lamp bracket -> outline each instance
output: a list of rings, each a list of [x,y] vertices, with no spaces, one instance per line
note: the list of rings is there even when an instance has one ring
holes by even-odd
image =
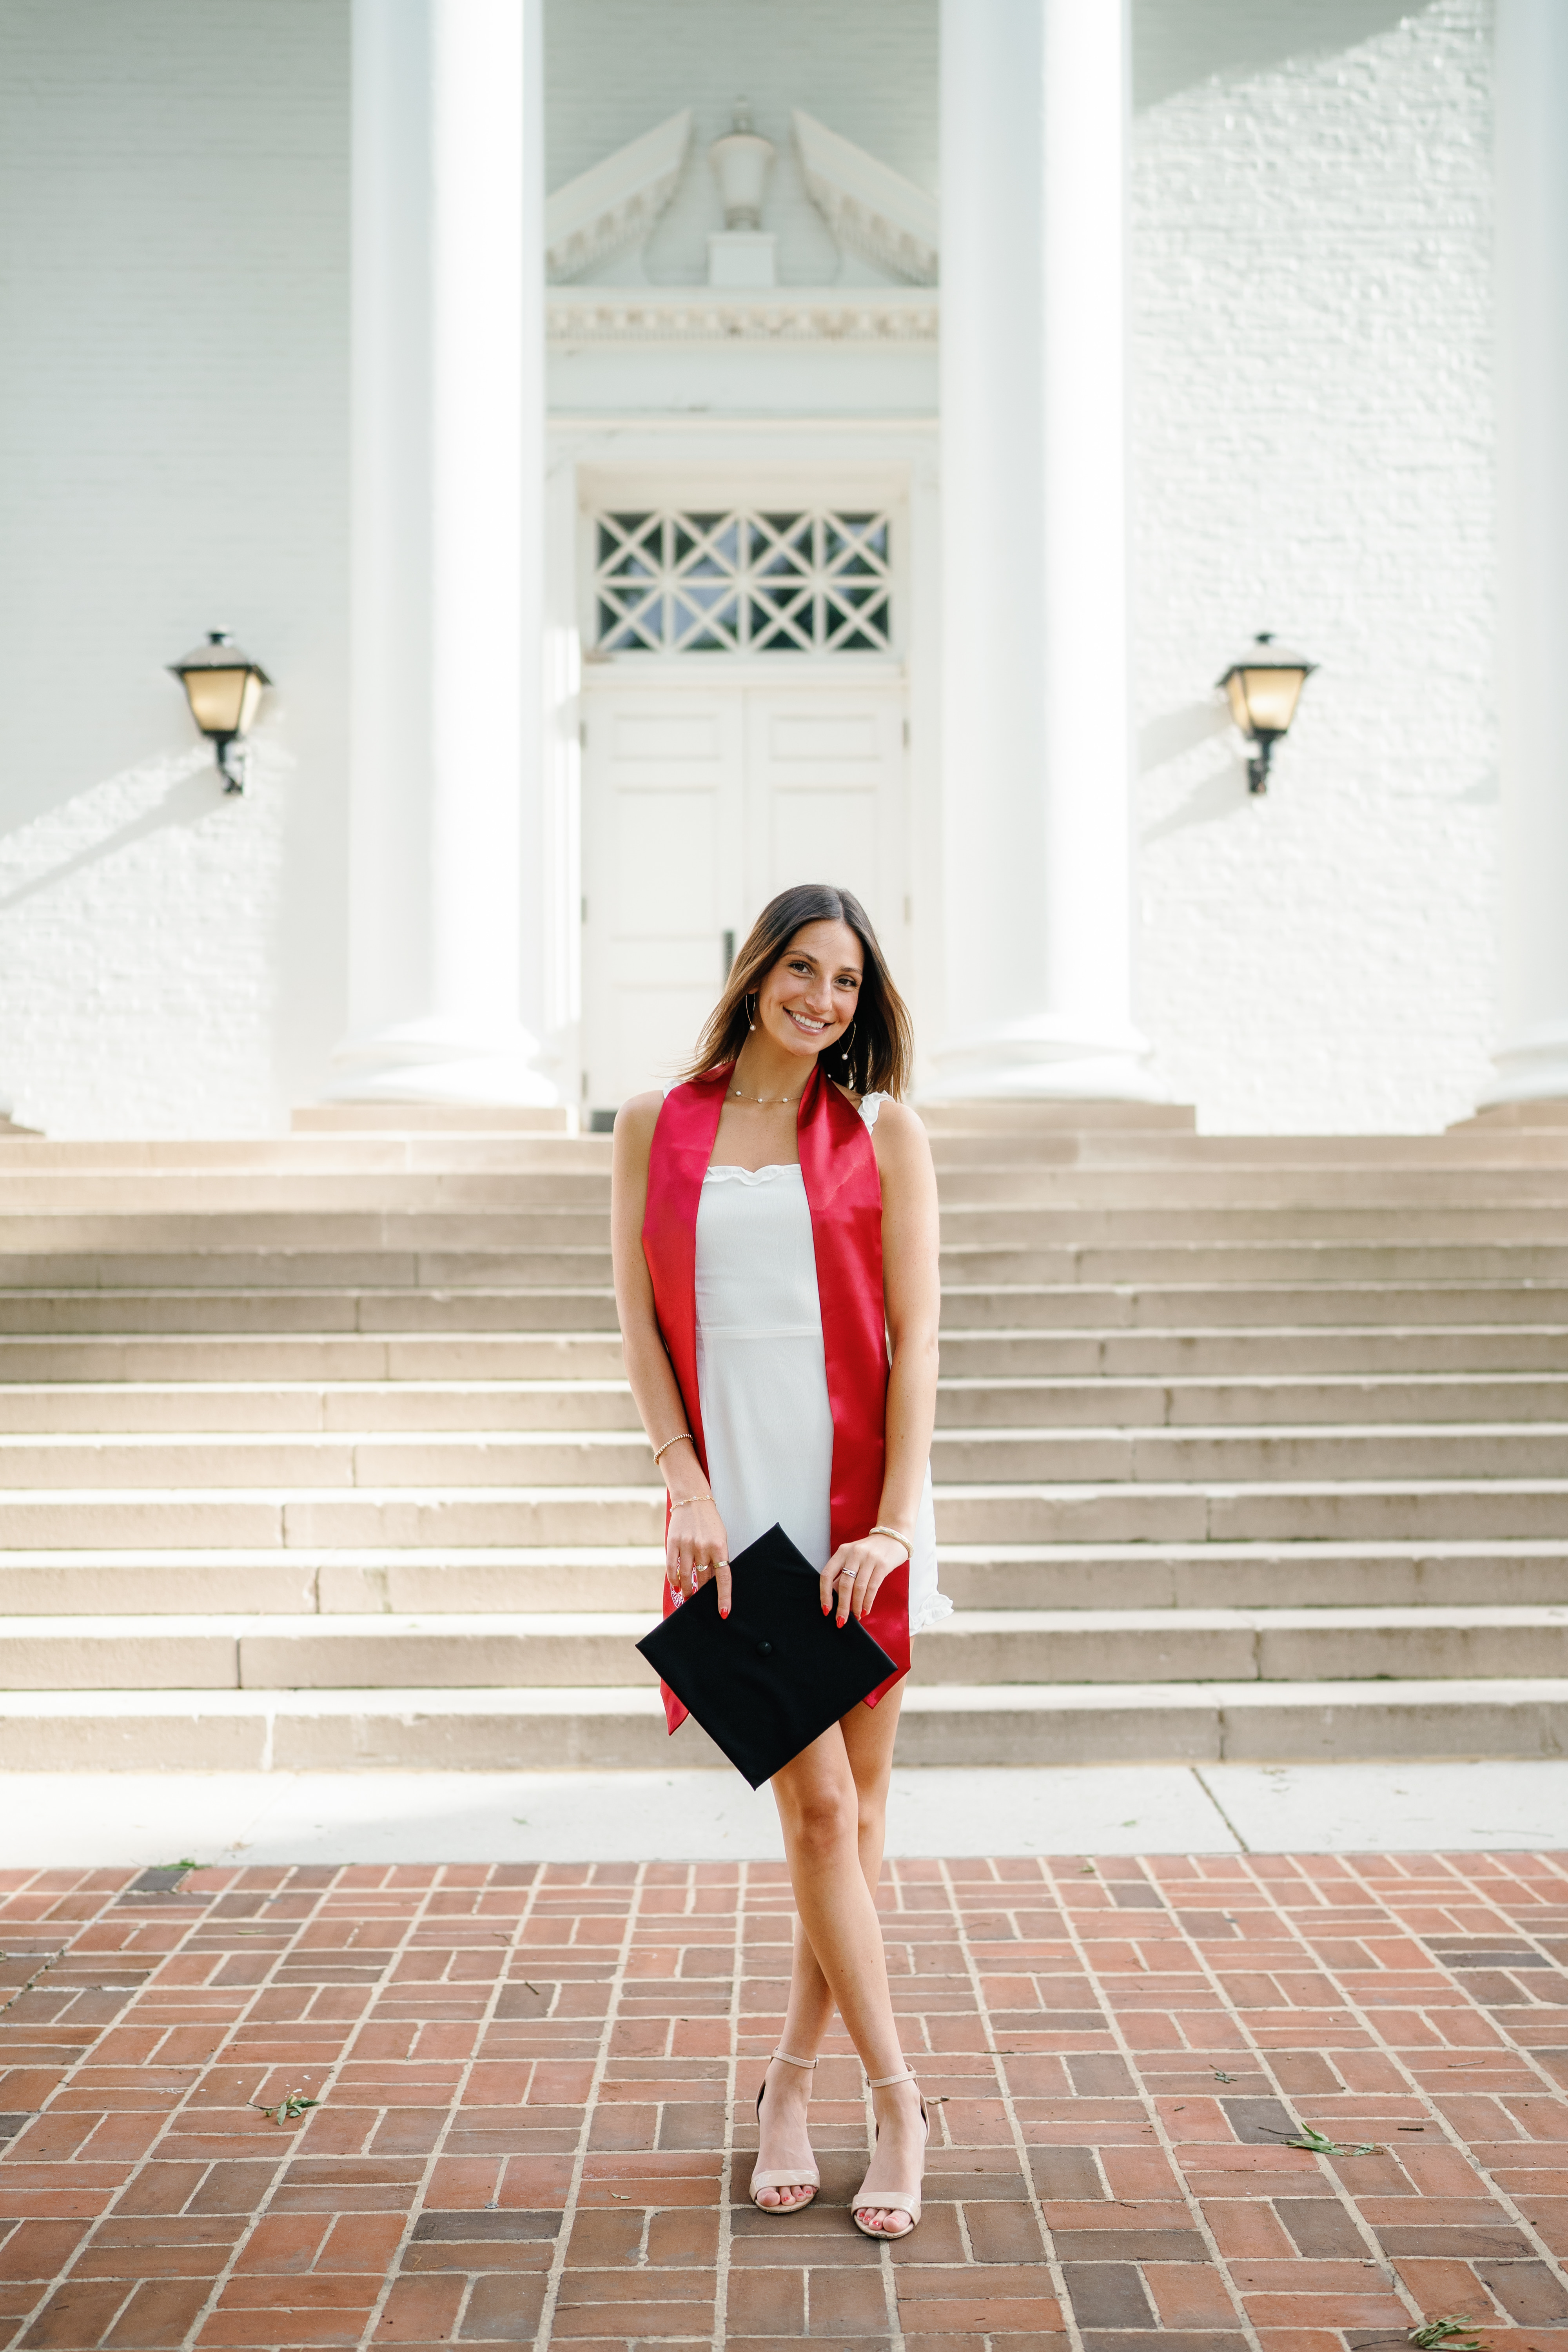
[[[1247,762],[1249,793],[1255,795],[1267,794],[1274,743],[1279,740],[1279,731],[1259,730],[1250,740],[1254,748]]]

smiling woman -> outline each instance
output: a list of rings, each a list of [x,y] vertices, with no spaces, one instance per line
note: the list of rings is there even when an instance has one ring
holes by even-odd
[[[863,1097],[879,1091],[899,1098],[909,1081],[913,1048],[910,1020],[864,909],[852,893],[820,885],[798,885],[779,894],[760,914],[731,966],[723,992],[703,1031],[685,1077],[697,1081],[738,1066],[749,1042],[770,1036],[768,1023],[758,1018],[763,992],[784,1013],[784,1038],[794,1031],[793,1053],[806,1044],[815,1055],[827,1045],[830,1073],[845,1088]],[[766,1054],[745,1055],[753,1072]],[[791,1072],[797,1087],[806,1073]]]
[[[773,1778],[799,1918],[784,2039],[758,2095],[760,2147],[751,2193],[763,2210],[784,2214],[810,2202],[819,2181],[805,2127],[810,2069],[836,2005],[873,2083],[879,2137],[854,2215],[867,2235],[903,2236],[918,2222],[925,2111],[900,2049],[875,1905],[893,1745],[911,1633],[946,1612],[938,1580],[929,1465],[937,1377],[938,1241],[935,1178],[923,1126],[898,1099],[910,1066],[910,1024],[862,907],[848,891],[803,885],[775,898],[752,926],[681,1084],[626,1104],[616,1122],[613,1202],[616,1287],[629,1381],[668,1489],[665,1609],[715,1580],[721,1617],[730,1611],[730,1558],[777,1523],[820,1571],[822,1612],[863,1623],[894,1664],[889,1679]],[[665,1693],[672,1732],[685,1711]]]

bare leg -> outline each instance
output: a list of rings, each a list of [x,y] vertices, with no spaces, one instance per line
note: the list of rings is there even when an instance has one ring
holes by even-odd
[[[904,2066],[887,1982],[885,1954],[873,1896],[885,1833],[885,1808],[900,1691],[896,1689],[875,1709],[858,1707],[791,1762],[773,1780],[799,1920],[783,2048],[800,2057],[814,2056],[836,2005],[869,2076],[898,2074]],[[917,2094],[910,2084],[896,2084],[873,2095],[879,2135],[868,2185],[897,2186],[919,2178],[924,2145]],[[764,2108],[770,2167],[784,2168],[805,2147],[805,2077],[784,2083],[796,2070],[779,2067],[771,2074]],[[858,2209],[873,2228],[904,2229],[906,2217],[867,2204]],[[802,2200],[787,2189],[776,2200],[784,2207]]]

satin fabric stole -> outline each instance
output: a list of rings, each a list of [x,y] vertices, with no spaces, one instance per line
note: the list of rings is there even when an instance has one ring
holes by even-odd
[[[881,1243],[881,1191],[871,1135],[858,1113],[817,1067],[804,1090],[797,1113],[798,1150],[813,1232],[828,1394],[834,1431],[830,1496],[831,1547],[865,1536],[877,1517],[884,1472],[888,1360]],[[652,1140],[642,1237],[658,1321],[705,1476],[707,1465],[697,1369],[695,1274],[697,1218],[729,1081],[729,1069],[672,1088],[662,1106]],[[895,1662],[895,1672],[867,1700],[872,1706],[910,1669],[908,1562],[887,1576],[863,1623]],[[667,1686],[661,1685],[668,1729],[673,1733],[688,1712]],[[666,1579],[662,1596],[665,1614],[679,1604]]]

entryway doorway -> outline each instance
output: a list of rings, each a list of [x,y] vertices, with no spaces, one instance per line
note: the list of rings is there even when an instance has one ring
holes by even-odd
[[[900,985],[905,980],[910,913],[907,807],[907,697],[900,674],[851,680],[747,675],[706,684],[682,661],[679,675],[637,673],[631,663],[589,667],[583,683],[583,1101],[599,1125],[630,1095],[667,1081],[685,1062],[722,985],[730,959],[761,907],[779,890],[801,880],[846,886],[863,900]]]

